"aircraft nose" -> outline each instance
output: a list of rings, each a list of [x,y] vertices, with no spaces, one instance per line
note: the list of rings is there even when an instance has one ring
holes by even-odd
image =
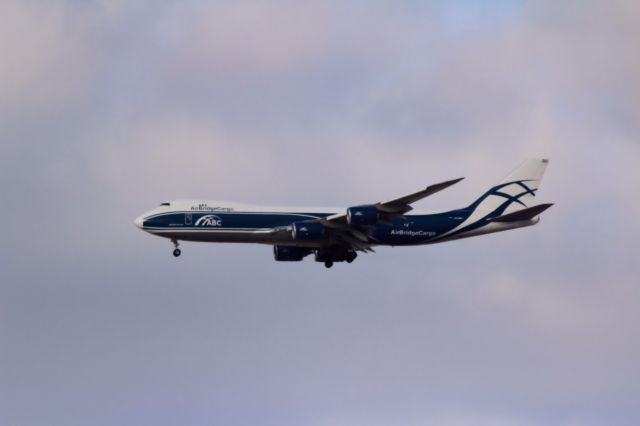
[[[135,226],[141,229],[143,228],[144,217],[142,215],[138,217],[134,220],[134,222]]]

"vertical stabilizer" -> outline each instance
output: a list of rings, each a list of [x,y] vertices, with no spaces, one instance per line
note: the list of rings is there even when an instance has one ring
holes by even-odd
[[[470,209],[494,212],[492,211],[500,210],[499,214],[506,214],[530,207],[537,191],[549,161],[548,159],[529,159],[524,162],[497,185],[492,188],[470,206]]]

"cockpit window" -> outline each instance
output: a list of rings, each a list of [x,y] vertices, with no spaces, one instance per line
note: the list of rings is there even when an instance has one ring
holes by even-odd
[[[159,206],[170,206],[170,203],[168,202],[164,202]]]

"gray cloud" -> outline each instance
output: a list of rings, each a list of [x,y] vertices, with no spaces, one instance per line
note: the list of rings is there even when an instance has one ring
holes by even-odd
[[[640,9],[628,2],[443,2],[413,3],[363,2],[191,2],[4,2],[0,16],[0,173],[5,229],[0,257],[0,423],[23,425],[56,424],[257,424],[359,425],[364,424],[618,425],[637,424],[638,294],[638,172],[639,64],[635,46]],[[466,175],[469,179],[420,206],[426,209],[454,208],[470,201],[527,155],[553,158],[539,196],[557,203],[537,227],[438,246],[388,249],[329,272],[310,262],[288,266],[273,263],[269,247],[184,244],[185,256],[175,263],[168,242],[142,235],[131,223],[135,215],[168,198],[198,197],[268,204],[348,205],[388,198],[439,180]]]

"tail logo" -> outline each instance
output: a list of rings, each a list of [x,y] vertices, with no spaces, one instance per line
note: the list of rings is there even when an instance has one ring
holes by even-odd
[[[488,194],[505,198],[508,201],[507,206],[513,202],[516,202],[524,207],[528,207],[519,199],[529,194],[534,197],[537,190],[537,188],[531,188],[525,184],[525,180],[521,181],[511,182],[494,187],[490,193]],[[501,191],[501,189],[505,189],[511,185],[515,185],[520,187],[525,192],[521,192],[514,195],[509,194]]]
[[[221,227],[222,225],[222,221],[220,217],[215,215],[206,215],[201,217],[196,221],[194,225],[196,226],[205,227]]]

